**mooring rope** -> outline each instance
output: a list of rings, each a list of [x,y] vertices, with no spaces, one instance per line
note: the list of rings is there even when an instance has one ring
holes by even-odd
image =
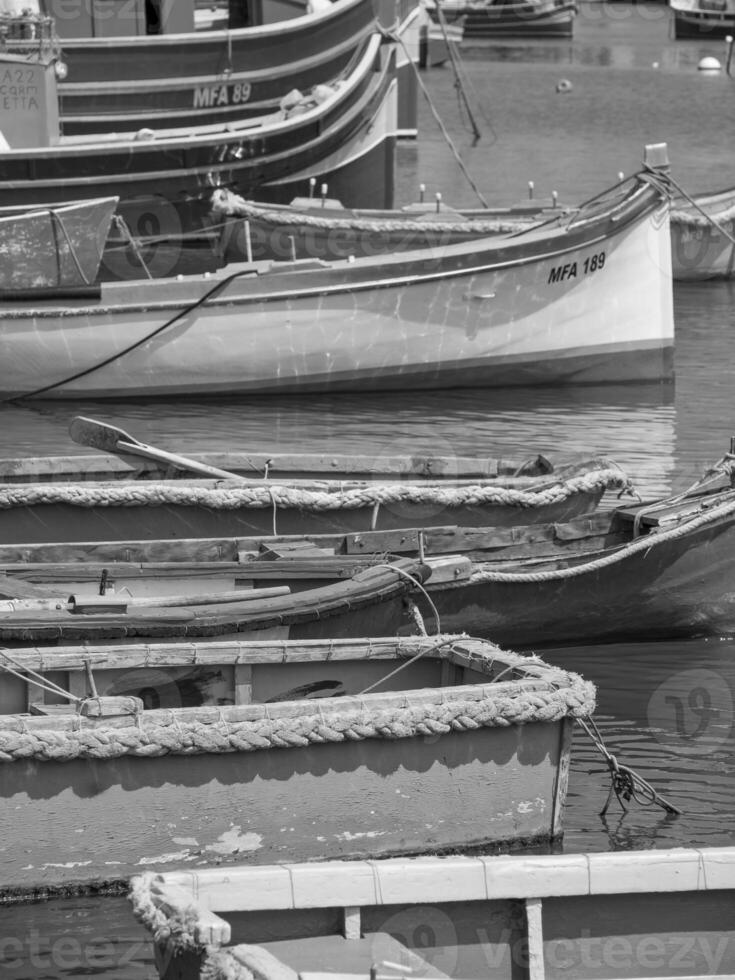
[[[731,243],[735,246],[735,239],[719,221],[714,216],[710,214],[692,197],[688,194],[674,178],[668,177],[672,184],[677,190],[688,202],[692,206],[702,215],[706,222],[710,223],[719,233]],[[671,216],[671,220],[680,223],[690,222],[695,217],[685,214],[687,213],[679,210],[672,210]],[[729,210],[735,211],[735,207]]]
[[[443,122],[423,81],[420,71],[402,37],[395,32],[382,27],[378,23],[377,28],[382,35],[397,44],[402,48],[408,64],[412,69],[418,85],[429,106],[431,112],[440,129],[442,135],[454,156],[457,164],[484,208],[489,208],[488,204],[468,170]]]
[[[681,815],[682,811],[661,795],[642,777],[633,769],[620,763],[614,754],[609,751],[593,717],[589,715],[588,719],[576,718],[577,722],[586,733],[607,763],[611,780],[610,788],[606,802],[600,814],[602,817],[606,814],[614,794],[623,810],[627,811],[626,803],[632,800],[643,807],[655,805],[674,815]]]
[[[503,572],[480,567],[472,575],[470,581],[474,584],[486,582],[503,583],[534,583],[564,580],[582,576],[621,562],[642,551],[648,551],[665,543],[682,537],[732,514],[735,510],[735,498],[723,503],[668,530],[652,532],[636,539],[612,552],[593,560],[582,564],[561,568],[535,572]]]
[[[25,683],[30,683],[56,696],[60,696],[73,703],[81,703],[84,699],[77,697],[33,669],[21,664],[10,655],[6,649],[0,649],[0,669],[15,677]]]

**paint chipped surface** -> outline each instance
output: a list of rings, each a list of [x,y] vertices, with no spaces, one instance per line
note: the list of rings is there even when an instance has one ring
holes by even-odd
[[[343,833],[335,835],[336,840],[351,841],[359,839],[369,839],[383,836],[388,832],[384,831],[372,831],[351,833],[347,831],[343,832]]]
[[[536,811],[540,812],[544,812],[546,808],[546,801],[540,797],[536,797],[536,800],[526,801],[520,801],[517,805],[517,809],[519,813],[524,814]]]
[[[198,842],[195,838],[187,837],[179,838],[175,837],[171,839],[173,843],[183,847],[199,847]]]
[[[172,852],[150,857],[143,857],[138,860],[137,865],[142,866],[170,863],[174,861],[184,861],[193,859],[188,849],[177,852]]]
[[[254,832],[241,833],[241,825],[233,825],[231,829],[222,833],[216,842],[204,848],[205,851],[222,855],[228,855],[243,852],[255,851],[262,847],[263,836]]]

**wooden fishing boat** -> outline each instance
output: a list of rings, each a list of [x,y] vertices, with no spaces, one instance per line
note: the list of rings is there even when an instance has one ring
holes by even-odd
[[[696,206],[685,200],[675,200],[671,215],[672,259],[673,279],[684,281],[717,278],[732,278],[735,272],[735,188],[723,191],[695,196]]]
[[[105,642],[126,638],[145,640],[217,637],[222,640],[252,635],[257,638],[314,639],[416,633],[418,621],[414,602],[406,597],[418,587],[430,571],[415,559],[384,559],[357,563],[337,581],[333,574],[327,584],[300,581],[300,592],[281,584],[263,589],[250,587],[252,576],[236,580],[234,589],[222,588],[222,568],[207,576],[203,591],[187,590],[171,595],[181,585],[168,573],[154,596],[133,596],[129,589],[107,595],[104,585],[108,576],[103,574],[96,595],[70,594],[66,583],[41,588],[10,581],[6,593],[14,597],[0,602],[0,643],[16,647],[32,641],[44,646],[62,641]]]
[[[431,17],[437,19],[436,6],[440,1],[441,9],[448,23],[452,23],[458,18],[463,18],[463,43],[477,40],[507,37],[572,37],[574,20],[579,9],[576,0],[428,0],[426,7]]]
[[[43,1],[43,13],[28,15],[30,5],[21,0],[17,15],[5,18],[9,50],[26,54],[43,35],[60,48],[65,71],[59,85],[61,121],[65,135],[187,127],[232,122],[278,110],[281,98],[293,89],[303,90],[334,81],[358,53],[376,25],[376,11],[370,0],[338,0],[311,13],[306,2],[278,0],[249,4],[233,1],[225,12],[225,23],[209,30],[195,30],[195,0],[102,5],[49,0]]]
[[[139,875],[131,885],[133,909],[150,933],[160,980],[192,980],[213,976],[243,980],[254,975],[264,980],[314,980],[406,976],[510,980],[520,976],[541,980],[545,977],[649,978],[729,976],[735,971],[732,912],[735,899],[735,847],[707,847],[596,853],[479,857],[421,857],[373,862],[332,862],[258,868],[206,868]]]
[[[9,145],[1,152],[0,205],[62,203],[69,200],[113,194],[120,197],[119,212],[135,235],[142,226],[177,235],[196,231],[207,218],[212,187],[221,184],[285,201],[306,187],[311,176],[328,180],[354,203],[382,202],[392,207],[396,96],[394,47],[373,33],[340,78],[304,93],[293,92],[277,112],[218,124],[58,137],[56,78],[58,55],[52,48],[40,47],[31,61],[23,55],[3,54],[0,60],[8,71],[24,71],[36,94],[30,100],[0,104],[0,127]],[[146,277],[146,269],[137,260],[129,271],[129,277]]]
[[[97,279],[103,251],[117,203],[117,196],[93,200],[76,202],[56,208],[9,207],[0,209],[0,291],[33,289],[41,296],[43,289],[87,285]]]
[[[673,14],[675,39],[723,39],[735,32],[735,4],[730,0],[668,0]]]
[[[102,284],[99,296],[82,305],[50,300],[0,304],[0,337],[9,354],[0,365],[0,394],[4,397],[103,398],[370,390],[573,383],[629,382],[671,379],[674,333],[668,201],[664,183],[648,169],[582,208],[571,220],[555,220],[517,235],[481,239],[464,244],[331,262],[259,263],[230,266],[211,275]],[[649,167],[665,176],[665,146],[647,150]],[[39,350],[39,330],[46,341]]]
[[[179,538],[193,534],[295,533],[419,527],[451,519],[470,526],[560,520],[595,509],[606,491],[631,492],[631,483],[619,465],[602,457],[553,464],[542,455],[515,462],[488,458],[327,456],[231,453],[184,457],[144,444],[119,428],[80,416],[71,421],[70,432],[76,442],[109,452],[105,455],[0,460],[0,538],[4,543],[99,538],[140,536]]]
[[[364,858],[481,846],[488,850],[548,844],[561,836],[573,722],[590,716],[595,704],[595,688],[580,677],[467,637],[442,637],[316,643],[203,644],[33,649],[0,652],[3,706],[0,718],[0,887],[5,896],[123,880],[145,868],[195,867],[204,861],[262,863],[338,857]],[[46,701],[24,690],[44,684]],[[90,852],[89,840],[105,841]]]
[[[427,526],[420,530],[363,531],[357,534],[320,534],[155,541],[100,541],[0,546],[0,570],[6,578],[5,595],[21,594],[24,586],[96,592],[104,572],[106,584],[124,594],[160,590],[156,582],[177,570],[177,588],[201,588],[201,576],[233,575],[222,587],[234,587],[236,580],[258,588],[284,586],[294,589],[341,580],[339,576],[353,574],[358,559],[388,554],[420,557],[430,574],[413,598],[425,629],[469,632],[520,649],[633,639],[650,640],[729,634],[735,629],[735,605],[729,584],[732,576],[735,533],[735,496],[732,459],[724,458],[704,480],[685,494],[591,514],[568,521],[512,527]],[[413,632],[415,619],[405,627]]]

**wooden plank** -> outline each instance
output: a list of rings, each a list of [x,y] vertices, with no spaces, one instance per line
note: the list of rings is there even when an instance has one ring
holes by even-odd
[[[553,793],[552,836],[556,837],[561,836],[563,829],[563,814],[568,787],[574,726],[574,719],[565,719],[561,726],[559,756],[560,762],[556,773],[555,784]]]
[[[232,947],[229,951],[238,964],[251,974],[254,980],[299,980],[299,974],[267,950],[258,946],[240,944]],[[247,976],[249,973],[240,973],[240,976]]]
[[[236,663],[234,669],[234,678],[235,700],[235,705],[246,705],[252,703],[252,693],[253,683],[252,679],[253,669],[252,664],[246,663]]]
[[[343,931],[344,937],[348,940],[357,940],[361,938],[361,911],[359,906],[348,906],[343,908]]]
[[[419,546],[419,529],[406,529],[395,531],[368,531],[355,534],[347,534],[343,536],[345,552],[349,555],[365,554],[375,552],[397,554],[418,552]]]
[[[528,980],[545,980],[542,911],[542,899],[530,897],[525,900],[528,952]]]
[[[470,558],[460,555],[427,558],[426,563],[431,569],[430,583],[434,585],[449,582],[468,581],[472,575],[473,563]]]

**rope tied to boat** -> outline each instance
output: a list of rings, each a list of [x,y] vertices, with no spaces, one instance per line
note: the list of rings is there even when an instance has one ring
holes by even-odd
[[[672,184],[680,194],[699,214],[695,214],[679,209],[672,209],[670,217],[673,223],[695,225],[703,227],[709,224],[726,239],[735,246],[735,237],[721,224],[721,220],[731,220],[735,215],[735,205],[719,215],[720,221],[710,214],[690,195],[673,178],[669,177]]]
[[[444,692],[440,702],[413,701],[408,694],[402,704],[381,708],[347,696],[308,704],[311,713],[292,717],[266,716],[250,720],[238,720],[238,709],[199,710],[195,718],[183,717],[180,709],[141,712],[124,727],[99,725],[62,730],[51,727],[27,729],[19,720],[8,717],[0,731],[0,762],[9,763],[25,760],[66,762],[81,759],[109,760],[125,757],[155,758],[168,755],[225,754],[372,739],[404,739],[535,723],[553,723],[565,718],[587,718],[595,708],[595,686],[578,675],[557,670],[544,687],[504,689],[489,678],[487,684],[454,695]]]
[[[606,761],[610,775],[611,783],[606,802],[599,815],[604,816],[608,810],[614,794],[624,813],[628,811],[626,804],[632,800],[641,806],[658,806],[671,815],[681,815],[682,811],[661,795],[642,777],[633,769],[619,762],[614,754],[610,752],[605,744],[594,718],[590,715],[589,719],[577,718],[576,721],[585,732]]]
[[[201,948],[195,937],[195,928],[198,922],[199,912],[193,906],[173,908],[169,906],[166,912],[162,911],[156,899],[161,896],[161,877],[151,873],[145,873],[132,878],[129,895],[135,915],[146,926],[156,944],[167,944],[173,953],[178,953],[188,950]]]
[[[0,509],[58,504],[84,508],[179,505],[204,507],[215,510],[262,509],[276,506],[281,509],[293,508],[317,512],[360,509],[409,503],[449,508],[464,506],[510,506],[528,509],[557,504],[581,493],[593,494],[615,489],[629,490],[631,483],[621,470],[609,466],[535,489],[523,489],[475,484],[445,487],[437,484],[370,484],[345,490],[313,490],[284,485],[232,486],[202,487],[173,485],[160,482],[100,485],[66,484],[6,485],[0,491]]]
[[[557,581],[574,578],[595,572],[623,561],[641,552],[647,552],[665,543],[675,540],[732,515],[735,511],[735,498],[730,498],[724,503],[705,510],[706,502],[702,504],[701,513],[667,530],[652,530],[647,534],[639,537],[609,553],[591,561],[562,568],[533,572],[504,572],[479,566],[472,574],[469,582],[476,584],[485,582],[509,584],[514,583],[535,583]]]

